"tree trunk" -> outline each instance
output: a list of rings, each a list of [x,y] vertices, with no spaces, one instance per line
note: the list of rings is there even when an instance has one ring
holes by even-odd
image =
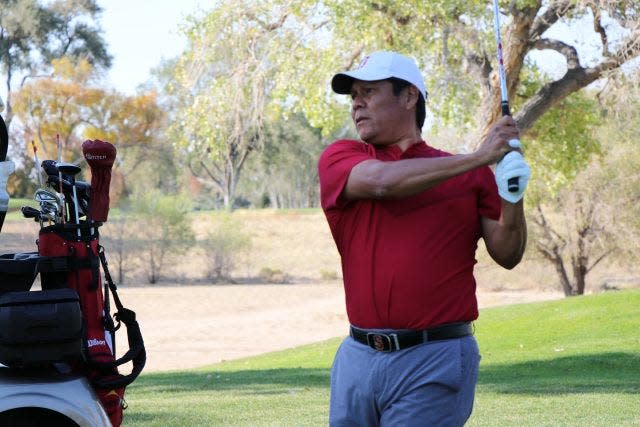
[[[546,251],[542,250],[538,246],[538,250],[542,253],[544,257],[551,261],[559,277],[562,288],[565,296],[572,296],[576,295],[575,289],[572,285],[571,281],[567,273],[562,256],[557,248],[550,254]]]

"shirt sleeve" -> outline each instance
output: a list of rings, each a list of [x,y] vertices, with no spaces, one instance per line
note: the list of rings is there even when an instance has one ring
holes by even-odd
[[[347,202],[340,197],[347,182],[351,171],[354,166],[363,161],[373,158],[371,154],[369,154],[365,144],[359,141],[347,140],[341,140],[335,142],[326,148],[320,157],[318,164],[318,170],[320,185],[321,206],[326,211],[335,208],[341,208]]]
[[[501,202],[493,171],[488,166],[478,169],[479,188],[478,211],[480,215],[497,221],[500,217],[501,211]]]

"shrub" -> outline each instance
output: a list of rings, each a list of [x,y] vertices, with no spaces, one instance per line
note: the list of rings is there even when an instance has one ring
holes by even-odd
[[[287,275],[278,269],[272,269],[268,267],[265,267],[260,270],[258,277],[263,281],[267,283],[272,283],[281,284],[288,283],[289,279]]]
[[[188,214],[190,210],[190,202],[186,196],[177,194],[167,195],[158,190],[152,190],[132,198],[131,208],[136,227],[131,237],[132,243],[137,243],[140,250],[141,259],[144,264],[149,283],[154,284],[160,279],[163,268],[167,265],[171,259],[176,257],[192,244],[194,240],[194,236]]]
[[[215,280],[229,279],[239,256],[246,252],[251,246],[251,240],[249,235],[244,232],[242,224],[238,220],[234,220],[230,215],[225,215],[217,226],[207,234],[207,238],[199,243],[204,250],[207,268],[207,278]]]
[[[334,270],[327,270],[324,269],[320,270],[320,275],[322,280],[331,281],[337,280],[338,278],[338,273]]]

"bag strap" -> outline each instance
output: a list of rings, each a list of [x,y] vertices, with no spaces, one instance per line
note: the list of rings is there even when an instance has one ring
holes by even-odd
[[[117,293],[117,287],[113,281],[109,271],[103,246],[98,245],[98,254],[105,276],[105,290],[110,290],[113,296],[117,311],[114,316],[118,322],[117,326],[113,327],[113,331],[117,330],[120,326],[120,322],[124,324],[127,330],[127,337],[129,349],[123,356],[111,362],[99,362],[92,360],[87,362],[92,366],[101,370],[107,370],[115,368],[131,361],[133,365],[131,373],[127,375],[118,374],[112,378],[98,379],[91,380],[92,384],[100,388],[117,388],[124,387],[132,383],[139,375],[143,369],[146,362],[146,352],[141,332],[137,321],[135,312],[124,307]],[[110,316],[109,312],[108,295],[105,295],[105,319]]]

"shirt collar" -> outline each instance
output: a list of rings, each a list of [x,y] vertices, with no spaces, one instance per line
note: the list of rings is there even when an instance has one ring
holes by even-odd
[[[385,154],[393,159],[398,160],[404,158],[412,158],[418,153],[422,152],[428,149],[429,147],[424,140],[417,140],[403,152],[401,150],[397,145],[385,146],[373,146],[376,152]]]

